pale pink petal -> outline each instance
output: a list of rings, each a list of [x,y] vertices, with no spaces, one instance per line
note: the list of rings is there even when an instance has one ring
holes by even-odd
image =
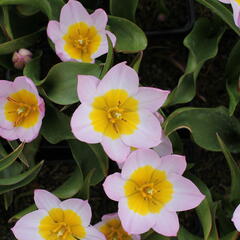
[[[103,9],[97,9],[90,15],[92,20],[92,24],[98,29],[96,30],[100,30],[100,31],[105,29],[106,25],[107,25],[108,17],[106,13]]]
[[[56,20],[53,20],[49,21],[47,28],[47,34],[50,39],[54,42],[61,38],[62,38],[62,37],[64,33],[61,31],[59,22],[55,21]]]
[[[92,110],[92,108],[85,104],[81,104],[75,111],[71,119],[71,128],[73,133],[76,138],[84,142],[91,143],[97,143],[101,142],[102,138],[102,133],[98,132],[96,132],[93,128],[89,115]]]
[[[45,240],[40,236],[38,227],[40,223],[40,222],[44,217],[48,215],[47,211],[43,210],[39,210],[32,212],[25,215],[19,220],[18,221],[12,229],[13,233],[18,240]]]
[[[115,35],[111,32],[107,30],[106,29],[106,33],[110,39],[114,48],[115,44],[116,46],[116,40],[117,40]]]
[[[239,231],[240,233],[240,205],[238,205],[238,206],[235,210],[233,214],[232,220],[238,232]]]
[[[82,221],[83,226],[87,226],[91,223],[90,222],[92,215],[91,208],[88,202],[89,201],[84,201],[80,199],[72,198],[70,199],[68,199],[60,203],[60,207],[65,210],[70,209],[68,210],[72,210],[80,216]]]
[[[60,40],[56,40],[55,45],[55,50],[58,57],[63,61],[78,61],[74,59],[73,59],[68,55],[64,49],[64,45],[65,43],[63,39],[58,39]]]
[[[234,23],[235,21],[236,26],[240,27],[240,3],[239,3],[235,0],[229,0],[231,1],[232,9],[233,7],[233,11]]]
[[[84,238],[81,239],[83,240],[106,240],[105,236],[99,231],[94,227],[90,226],[91,227],[87,227],[86,230],[86,237]]]
[[[161,164],[160,169],[164,170],[165,171],[169,174],[173,173],[177,174],[182,175],[185,170],[187,165],[185,156],[178,155],[172,154],[173,155],[168,155],[161,157]]]
[[[231,0],[218,0],[223,3],[230,4]]]
[[[155,225],[156,221],[156,215],[152,214],[148,214],[144,216],[136,213],[128,208],[127,198],[122,198],[119,202],[119,209],[118,213],[123,227],[128,234],[141,234],[148,231],[151,228]]]
[[[0,80],[0,98],[4,97],[4,98],[8,96],[12,93],[16,91],[14,91],[13,82],[4,80]]]
[[[170,181],[173,185],[173,190],[174,192],[172,198],[168,204],[167,202],[166,208],[170,211],[183,211],[195,208],[196,207],[200,204],[205,197],[193,183],[189,180],[183,177],[176,174],[169,174],[168,177],[168,181]]]
[[[59,205],[61,202],[55,195],[45,190],[39,189],[38,189],[34,191],[34,200],[36,205],[39,209],[43,209],[47,211],[49,211],[53,208],[59,208]]]
[[[129,154],[130,152],[130,147],[124,144],[122,140],[119,138],[114,140],[108,137],[104,136],[103,137],[101,143],[104,149],[104,150],[109,157],[110,158],[115,161],[118,162],[124,162]]]
[[[107,214],[102,216],[101,220],[102,221],[94,225],[95,228],[99,230],[100,230],[101,227],[107,223],[107,222],[112,220],[113,219],[119,219],[118,214],[116,213],[110,213],[112,214]]]
[[[179,221],[176,212],[169,212],[164,209],[162,209],[159,214],[156,215],[156,223],[153,227],[153,230],[165,236],[177,236],[177,235],[179,228]]]
[[[162,135],[161,142],[159,145],[153,148],[159,155],[161,157],[163,156],[172,154],[173,152],[172,144],[169,138],[164,135]]]
[[[78,96],[81,102],[90,103],[94,98],[96,94],[97,87],[100,81],[99,79],[94,76],[88,75],[78,75],[78,81],[77,90]]]
[[[88,25],[92,25],[92,20],[86,9],[85,9],[81,3],[75,0],[69,0],[67,4],[64,5],[61,11],[60,16],[60,27],[63,32],[66,32],[69,26],[75,23],[80,22],[84,22],[88,24]]]
[[[108,43],[105,30],[101,32],[98,33],[101,35],[101,41],[100,45],[95,53],[94,53],[90,56],[94,59],[98,57],[107,53],[108,51]]]
[[[163,117],[159,112],[155,112],[154,115],[156,116],[160,123],[161,125],[164,121],[164,118]]]
[[[137,126],[137,130],[134,131],[134,133],[127,135],[122,135],[121,138],[125,144],[136,148],[151,148],[156,146],[160,144],[161,142],[162,133],[162,129],[159,121],[150,111],[146,110],[142,110],[138,111],[140,119],[140,123]]]
[[[5,139],[10,141],[18,139],[18,135],[16,133],[14,129],[5,129],[0,127],[0,137],[4,138]]]
[[[154,151],[150,149],[139,149],[137,150],[132,152],[127,159],[124,164],[122,170],[121,175],[123,179],[128,179],[134,171],[141,167],[148,165],[152,166],[154,168],[159,168],[157,167],[161,166],[161,160],[157,153]]]
[[[116,65],[110,69],[104,77],[99,84],[97,89],[98,95],[102,95],[109,91],[109,90],[116,89],[122,89],[127,91],[127,92],[130,96],[134,95],[137,91],[138,89],[139,79],[137,74],[135,70],[130,67],[126,65],[126,62],[123,62]]]
[[[115,201],[119,201],[125,195],[124,192],[124,187],[125,181],[121,178],[121,174],[119,173],[115,173],[113,174],[108,176],[105,180],[103,184],[103,187],[106,194],[109,198]]]
[[[15,92],[19,91],[23,89],[27,90],[32,93],[36,95],[37,97],[38,95],[38,91],[36,87],[32,81],[32,80],[27,77],[23,76],[18,76],[20,77],[16,77],[13,84],[13,87],[15,91],[13,92]]]
[[[132,96],[139,101],[139,108],[142,109],[146,109],[154,113],[155,112],[161,107],[166,100],[168,95],[169,95],[170,91],[163,90],[155,88],[147,87],[139,87],[139,89],[136,95]]]
[[[7,99],[4,97],[0,97],[0,128],[6,129],[9,130],[13,129],[13,127],[14,127],[12,122],[8,121],[5,116],[5,104],[7,103]]]

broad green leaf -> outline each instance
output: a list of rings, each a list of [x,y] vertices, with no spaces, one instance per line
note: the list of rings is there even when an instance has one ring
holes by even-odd
[[[29,163],[27,158],[26,157],[23,153],[23,150],[18,157],[21,162],[26,166],[29,167]],[[17,140],[12,140],[14,141],[8,141],[9,144],[13,150],[17,148],[19,144]]]
[[[7,156],[8,154],[6,150],[0,140],[0,156],[1,158]]]
[[[72,154],[77,164],[82,170],[84,176],[86,177],[91,170],[95,169],[94,175],[92,176],[91,181],[91,185],[95,185],[100,182],[103,178],[107,176],[108,166],[108,159],[100,144],[89,144],[76,140],[68,140],[72,153]]]
[[[75,195],[80,191],[83,186],[83,176],[81,171],[82,170],[77,167],[76,168],[70,177],[60,186],[54,191],[53,192],[55,195],[62,199],[66,199],[71,197]]]
[[[24,143],[23,143],[19,145],[13,152],[6,156],[1,159],[0,160],[0,171],[2,171],[8,167],[12,164],[13,164],[16,159],[18,158],[22,151],[24,147]]]
[[[227,161],[228,166],[230,170],[231,176],[231,184],[230,199],[231,201],[240,199],[239,191],[240,173],[240,169],[238,165],[234,160],[230,152],[227,147],[218,134],[217,133],[217,138],[222,151]]]
[[[233,15],[232,13],[224,4],[217,0],[196,0],[196,1],[210,9],[212,11],[220,17],[224,22],[228,24],[230,28],[232,28],[240,37],[240,30],[235,24],[233,19]]]
[[[168,237],[163,236],[158,233],[151,230],[141,236],[141,239],[144,240],[170,240],[170,238]]]
[[[1,186],[10,186],[11,188],[11,185],[15,185],[23,181],[29,177],[30,175],[34,174],[39,167],[44,163],[42,161],[40,165],[39,164],[31,168],[23,173],[19,175],[7,178],[0,178],[0,192],[1,190]]]
[[[229,97],[229,111],[231,116],[234,112],[236,107],[239,102],[240,98],[240,60],[239,62],[240,56],[240,41],[238,41],[233,48],[228,59],[228,62],[226,68],[226,73],[225,77],[227,81],[226,88],[227,86],[227,90]]]
[[[111,15],[120,17],[125,18],[131,21],[135,22],[135,15],[138,4],[138,0],[122,0],[120,1],[116,0],[110,0],[110,11]]]
[[[21,4],[23,5],[17,5],[17,9],[19,12],[21,14],[25,16],[31,16],[37,13],[40,9],[31,5],[27,5]]]
[[[188,231],[183,227],[181,227],[178,233],[178,240],[201,240],[203,239],[199,237],[194,235]]]
[[[29,77],[37,86],[41,84],[40,79],[40,62],[42,55],[42,51],[38,51],[36,55],[31,61],[26,64],[23,70],[23,75]]]
[[[147,46],[147,39],[144,33],[137,25],[130,21],[126,19],[118,17],[113,16],[109,16],[108,23],[110,27],[111,32],[112,32],[116,35],[117,40],[116,44],[114,48],[117,52],[132,53],[138,52],[145,49]]]
[[[184,108],[180,108],[175,111],[166,119],[164,123],[165,133],[168,135],[177,130],[178,129],[184,128],[188,129],[191,133],[195,142],[201,147],[211,151],[221,151],[217,138],[216,134],[218,134],[224,142],[231,152],[240,152],[240,124],[238,120],[234,117],[229,117],[228,111],[225,107],[209,108],[196,108],[186,107]]]
[[[96,64],[85,63],[71,62],[64,62],[57,64],[52,67],[43,81],[45,82],[42,85],[46,95],[50,100],[58,104],[66,105],[75,103],[79,101],[77,94],[77,75],[81,74],[84,75],[91,75],[95,76],[99,78],[101,71],[101,67]]]
[[[240,234],[236,231],[234,231],[222,237],[221,240],[237,240],[239,235]]]
[[[102,70],[100,77],[100,79],[102,79],[111,67],[112,67],[114,55],[113,50],[113,46],[111,41],[109,37],[107,35],[108,45],[108,52],[107,56],[106,61]]]
[[[193,29],[184,40],[184,45],[189,49],[189,53],[187,65],[184,75],[180,78],[177,86],[169,95],[167,100],[163,106],[178,104],[179,103],[185,103],[191,101],[194,97],[196,93],[196,81],[199,73],[204,63],[208,60],[215,57],[218,51],[218,44],[225,30],[224,25],[218,19],[214,18],[214,19],[201,18],[196,21]]]
[[[37,8],[45,14],[50,19],[58,19],[59,17],[60,11],[62,7],[64,4],[63,0],[0,0],[0,6],[9,5],[28,5],[32,7]]]
[[[43,121],[41,129],[41,133],[46,140],[51,143],[54,144],[58,143],[63,140],[74,139],[74,137],[71,131],[70,124],[70,118],[66,115],[58,110],[57,108],[52,105],[47,103],[46,106],[46,113],[44,118]]]
[[[131,66],[137,73],[139,70],[143,55],[143,51],[140,51],[136,56],[133,61],[132,60]]]
[[[25,178],[19,182],[16,183],[12,185],[3,185],[5,186],[1,185],[0,188],[0,194],[2,194],[6,192],[11,191],[24,186],[31,182],[34,178],[35,179],[41,168],[43,164],[43,161],[42,161],[34,167],[29,175]]]
[[[40,30],[38,31],[33,33],[16,39],[0,44],[0,55],[8,54],[20,49],[21,48],[27,48],[31,46],[36,43],[39,39],[43,31],[44,30]]]
[[[4,205],[6,212],[11,204],[12,204],[13,200],[13,192],[11,191],[12,192],[7,192],[3,194],[4,204]]]
[[[2,28],[3,26],[7,34],[10,39],[13,39],[13,35],[10,22],[9,11],[9,6],[2,6],[3,14],[3,23]]]

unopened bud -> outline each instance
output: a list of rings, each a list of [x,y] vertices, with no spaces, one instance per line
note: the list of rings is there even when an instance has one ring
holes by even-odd
[[[15,68],[19,69],[23,69],[26,63],[28,63],[32,58],[32,53],[28,50],[23,48],[18,51],[14,52],[12,59],[13,64]]]

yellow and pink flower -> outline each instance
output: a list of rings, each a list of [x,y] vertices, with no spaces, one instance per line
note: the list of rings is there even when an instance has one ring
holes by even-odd
[[[199,205],[204,198],[204,196],[192,182],[184,177],[182,175],[186,168],[185,156],[175,155],[168,155],[160,158],[156,152],[150,149],[140,149],[131,153],[125,162],[122,169],[121,173],[115,173],[107,177],[103,185],[105,192],[110,199],[118,202],[118,214],[124,230],[130,234],[140,234],[146,232],[151,229],[165,236],[176,236],[179,229],[179,220],[176,212],[192,209]]]
[[[56,21],[50,21],[47,27],[47,33],[49,37],[55,45],[55,49],[56,53],[62,61],[70,61],[87,62],[92,63],[98,57],[108,52],[108,47],[107,34],[111,40],[113,45],[115,45],[116,39],[115,35],[106,29],[108,19],[107,15],[104,10],[100,9],[94,10],[96,11],[91,14],[88,13],[81,3],[75,0],[69,0],[67,4],[64,5],[61,11],[60,18],[60,22]]]
[[[24,76],[21,76],[16,78],[14,82],[2,80],[0,80],[0,136],[8,140],[12,140],[19,139],[23,142],[29,142],[37,137],[40,129],[45,112],[45,105],[43,99],[39,95],[37,89],[32,80]]]
[[[227,4],[231,4],[233,11],[234,23],[235,21],[236,26],[240,27],[240,0],[219,0],[219,1]]]
[[[101,222],[100,222],[93,226],[98,229],[101,233],[103,233],[106,239],[107,240],[140,240],[140,235],[132,235],[127,233],[123,228],[120,220],[117,213],[111,213],[113,214],[108,214],[103,216]]]
[[[12,229],[15,236],[18,240],[51,240],[55,239],[64,240],[72,240],[76,239],[87,240],[105,240],[105,236],[95,228],[89,225],[92,215],[90,206],[87,201],[82,201],[84,200],[74,198],[65,200],[61,202],[56,196],[45,190],[35,190],[34,195],[35,204],[39,209],[23,216],[16,224]]]
[[[238,232],[239,231],[240,233],[240,205],[238,205],[238,206],[235,210],[233,214],[232,220]]]
[[[74,113],[71,120],[71,125],[72,131],[76,138],[87,143],[101,143],[105,151],[111,159],[123,163],[131,151],[131,147],[138,148],[150,148],[159,145],[161,141],[162,131],[160,123],[155,113],[162,105],[170,92],[148,87],[139,87],[139,79],[135,70],[127,66],[124,61],[111,68],[101,81],[94,76],[78,75],[78,84],[77,91],[81,104]]]

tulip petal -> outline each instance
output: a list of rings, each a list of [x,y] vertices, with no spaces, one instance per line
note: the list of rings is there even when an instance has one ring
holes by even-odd
[[[11,230],[12,230],[15,236],[18,240],[45,240],[40,236],[38,228],[40,222],[44,217],[48,215],[47,211],[43,210],[39,210],[32,212],[23,216],[15,225]]]
[[[122,198],[119,202],[119,209],[118,213],[123,227],[128,234],[140,234],[148,231],[152,227],[154,226],[156,222],[156,218],[155,215],[151,214],[150,214],[143,216],[139,214],[136,213],[128,208],[127,200],[126,198]]]
[[[4,97],[6,97],[10,95],[11,93],[15,92],[14,89],[13,85],[14,83],[10,81],[4,80],[0,80],[0,99]]]
[[[91,227],[87,227],[86,230],[87,234],[85,238],[81,239],[84,240],[106,240],[105,236],[94,227],[90,226]]]
[[[4,130],[11,130],[13,127],[13,123],[7,120],[5,115],[5,111],[4,107],[7,102],[7,99],[4,97],[0,97],[0,132],[2,127],[3,128],[3,133],[2,133],[3,135],[5,131]],[[1,131],[0,134],[1,136]]]
[[[172,154],[173,152],[172,144],[169,138],[167,137],[163,134],[161,139],[161,143],[157,146],[153,148],[155,152],[156,151],[159,155],[160,157]]]
[[[140,121],[139,125],[137,125],[137,129],[133,134],[129,135],[122,135],[121,138],[125,144],[136,148],[151,148],[156,146],[160,144],[161,143],[162,131],[159,120],[150,112],[146,110],[141,110],[137,113],[139,113]]]
[[[71,125],[72,131],[76,138],[82,141],[89,143],[97,143],[101,142],[102,138],[102,133],[98,132],[96,132],[93,128],[89,115],[92,110],[92,108],[85,104],[81,104],[75,111],[72,117],[71,121]]]
[[[236,26],[240,27],[240,4],[235,0],[231,0],[232,7],[233,9],[233,13],[234,21],[236,25]]]
[[[125,182],[121,177],[120,173],[115,173],[113,174],[108,176],[105,180],[103,184],[103,187],[106,194],[109,198],[115,201],[119,201],[125,195],[124,192],[124,186]]]
[[[157,153],[154,151],[150,149],[139,149],[131,153],[125,162],[122,169],[121,175],[123,178],[124,179],[128,179],[134,171],[140,167],[142,167],[148,165],[152,166],[155,168],[161,166],[161,160]]]
[[[231,2],[231,0],[218,0],[223,3],[230,4]]]
[[[34,191],[34,200],[36,205],[39,209],[43,209],[47,211],[49,211],[53,208],[59,208],[59,205],[61,202],[55,195],[45,190],[39,189],[38,189]]]
[[[92,19],[92,24],[99,30],[104,30],[107,24],[108,18],[107,14],[106,13],[103,9],[97,9],[90,15]]]
[[[171,92],[169,91],[163,90],[155,88],[147,87],[139,87],[139,89],[136,95],[132,96],[136,99],[139,100],[139,108],[142,109],[146,109],[154,113],[155,112],[161,107],[166,100],[168,95]]]
[[[98,84],[100,83],[100,80],[94,76],[88,75],[78,75],[78,80],[77,91],[79,99],[81,102],[82,103],[91,103],[92,100],[95,96]]]
[[[32,81],[32,80],[24,76],[18,76],[20,77],[16,77],[14,81],[13,86],[15,91],[13,92],[21,91],[19,90],[25,89],[37,96],[38,96],[38,91],[36,87]]]
[[[55,21],[56,20],[52,20],[50,21],[49,22],[47,28],[47,34],[50,39],[54,42],[56,41],[63,36],[64,33],[61,31],[59,22]]]
[[[130,152],[130,147],[124,144],[122,140],[119,138],[114,140],[108,137],[104,136],[103,137],[101,143],[104,149],[104,150],[111,159],[117,162],[124,162],[126,159]]]
[[[109,91],[113,89],[121,89],[126,90],[129,95],[131,96],[135,94],[137,92],[138,88],[139,81],[138,76],[135,70],[126,65],[126,62],[123,62],[116,65],[110,69],[101,81],[98,86],[97,93],[98,95],[102,95]]]
[[[239,231],[240,233],[240,205],[238,205],[238,206],[235,210],[233,214],[232,220],[238,232]]]
[[[79,2],[75,0],[69,0],[67,4],[64,5],[61,11],[60,16],[60,27],[63,32],[66,32],[69,26],[72,24],[79,22],[84,22],[88,24],[88,25],[92,25],[92,21],[90,16],[87,11],[80,2]]]
[[[106,32],[105,30],[101,32],[99,32],[99,34],[101,37],[101,41],[100,45],[97,50],[94,54],[92,54],[91,58],[95,59],[96,58],[107,53],[108,51],[108,42],[106,36]]]
[[[60,203],[60,207],[65,210],[68,209],[72,210],[80,216],[81,218],[82,223],[84,227],[89,226],[92,215],[91,209],[89,204],[88,201],[84,201],[80,199],[72,198],[70,199],[68,199]]]
[[[185,156],[178,155],[172,154],[173,155],[168,155],[161,157],[161,169],[165,170],[166,172],[170,174],[173,173],[177,174],[182,175],[185,170],[187,165]]]
[[[64,49],[64,44],[65,44],[63,39],[58,39],[55,43],[55,48],[57,56],[63,61],[77,61],[76,59],[72,59],[66,52]]]
[[[116,40],[117,40],[115,35],[111,32],[107,30],[106,31],[106,32],[112,43],[113,47],[116,45]]]
[[[172,198],[168,204],[167,203],[166,208],[170,211],[181,211],[193,209],[199,205],[205,197],[191,181],[181,176],[177,175],[173,173],[168,175],[168,180],[173,184],[174,192]]]
[[[176,212],[169,212],[164,209],[162,209],[160,213],[156,216],[156,223],[153,227],[153,230],[165,236],[177,236],[177,233],[179,229],[179,221]]]

